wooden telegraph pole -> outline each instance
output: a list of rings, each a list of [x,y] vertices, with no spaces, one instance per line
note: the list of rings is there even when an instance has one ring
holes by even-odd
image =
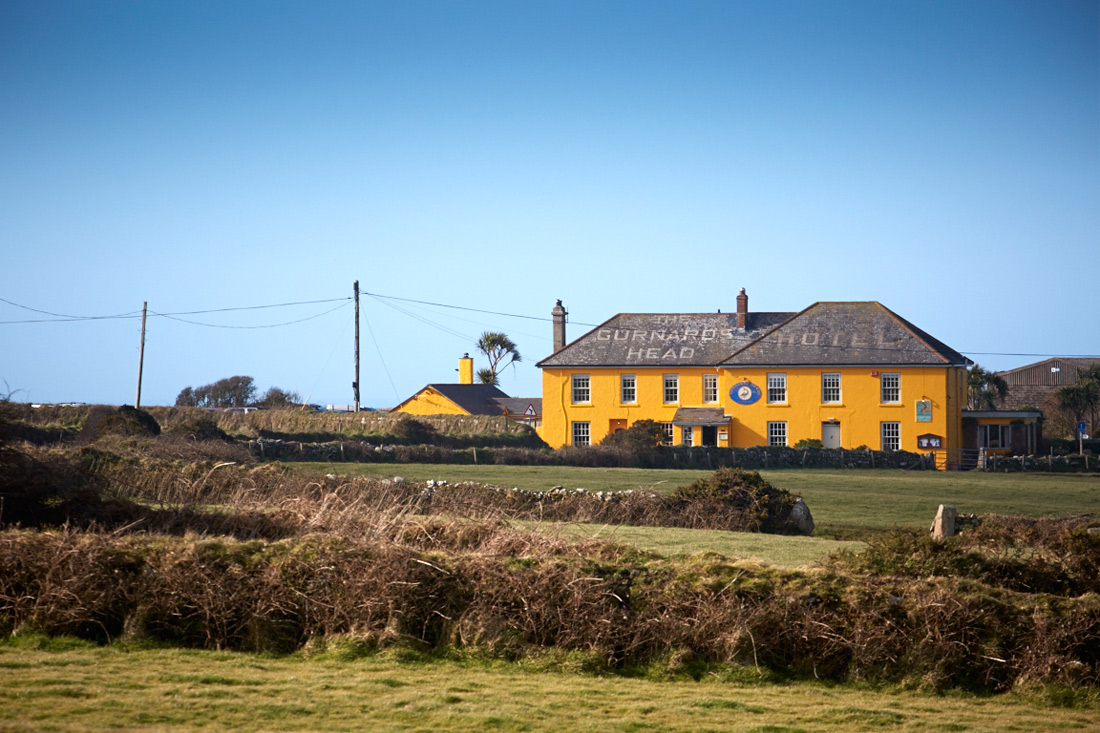
[[[143,359],[145,338],[147,307],[147,301],[143,303],[139,356],[139,366],[136,395],[134,407],[136,409],[140,407],[143,369]]]
[[[360,356],[359,333],[359,282],[355,280],[354,285],[355,317],[354,352],[354,379],[353,383],[354,399],[354,412],[360,411],[360,391],[359,387],[360,375]]]

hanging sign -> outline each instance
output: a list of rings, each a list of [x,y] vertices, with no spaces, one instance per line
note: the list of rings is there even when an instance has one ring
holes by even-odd
[[[761,391],[759,387],[747,381],[743,381],[732,386],[729,393],[731,399],[736,403],[743,405],[749,405],[754,403],[760,399],[761,395]]]
[[[932,400],[921,400],[916,402],[916,422],[921,423],[932,422]]]

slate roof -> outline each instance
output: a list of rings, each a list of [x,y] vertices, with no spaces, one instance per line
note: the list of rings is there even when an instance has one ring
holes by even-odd
[[[667,366],[714,366],[770,329],[791,317],[793,313],[748,313],[745,331],[736,327],[737,313],[655,314],[618,314],[540,362],[537,367],[582,367]]]
[[[535,410],[535,415],[530,417],[541,417],[542,413],[542,398],[509,398],[498,398],[493,401],[501,408],[500,412],[507,412],[508,415],[515,417],[524,417],[529,406]]]
[[[875,301],[860,302],[820,302],[812,305],[749,344],[742,347],[722,362],[722,366],[812,366],[825,365],[848,366],[968,365],[970,360]]]
[[[501,398],[508,398],[507,394],[494,385],[478,384],[429,384],[427,388],[435,390],[472,415],[501,415],[503,411],[496,401]]]
[[[695,426],[699,425],[710,426],[724,426],[729,424],[730,418],[724,411],[723,407],[678,407],[671,423],[677,425]]]

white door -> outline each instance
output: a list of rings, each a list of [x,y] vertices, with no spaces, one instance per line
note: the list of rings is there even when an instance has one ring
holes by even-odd
[[[836,449],[841,447],[841,432],[839,423],[822,423],[822,439],[823,447],[829,449]]]

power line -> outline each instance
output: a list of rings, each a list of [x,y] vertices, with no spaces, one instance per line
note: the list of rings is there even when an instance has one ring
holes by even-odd
[[[346,304],[351,298],[339,298],[305,301],[299,301],[251,306],[245,306],[150,314],[200,326],[227,328],[269,328],[295,324],[330,313]],[[177,316],[267,309],[337,302],[345,301],[342,305],[320,314],[303,319],[283,323],[257,326],[228,326],[191,321]],[[0,301],[16,307],[55,317],[48,319],[34,319],[11,321],[0,321],[0,324],[13,324],[59,322],[73,322],[103,320],[134,319],[141,316],[141,311],[105,316],[77,316],[55,313],[26,306],[0,297]]]
[[[361,290],[360,292],[376,299],[395,300],[437,307],[468,311],[514,318],[550,322],[552,318],[540,317],[493,311],[479,309],[468,307],[433,302],[393,296],[386,296]],[[575,325],[594,327],[598,324],[576,322]]]
[[[149,314],[193,325],[215,328],[234,329],[257,329],[272,328],[292,325],[312,320],[323,316],[348,306],[348,302],[344,302],[339,305],[323,312],[304,318],[280,323],[244,326],[205,323],[181,318],[169,314],[155,313]],[[247,308],[239,309],[222,309],[219,311],[206,311],[209,312],[221,312],[225,310],[247,310]],[[259,308],[266,307],[276,307],[274,306],[258,306]]]
[[[126,313],[106,316],[76,316],[56,313],[29,307],[0,297],[0,301],[19,308],[33,312],[56,317],[52,319],[39,319],[19,321],[2,321],[1,323],[31,323],[59,321],[109,320],[114,319],[135,318],[142,314],[140,310]]]

